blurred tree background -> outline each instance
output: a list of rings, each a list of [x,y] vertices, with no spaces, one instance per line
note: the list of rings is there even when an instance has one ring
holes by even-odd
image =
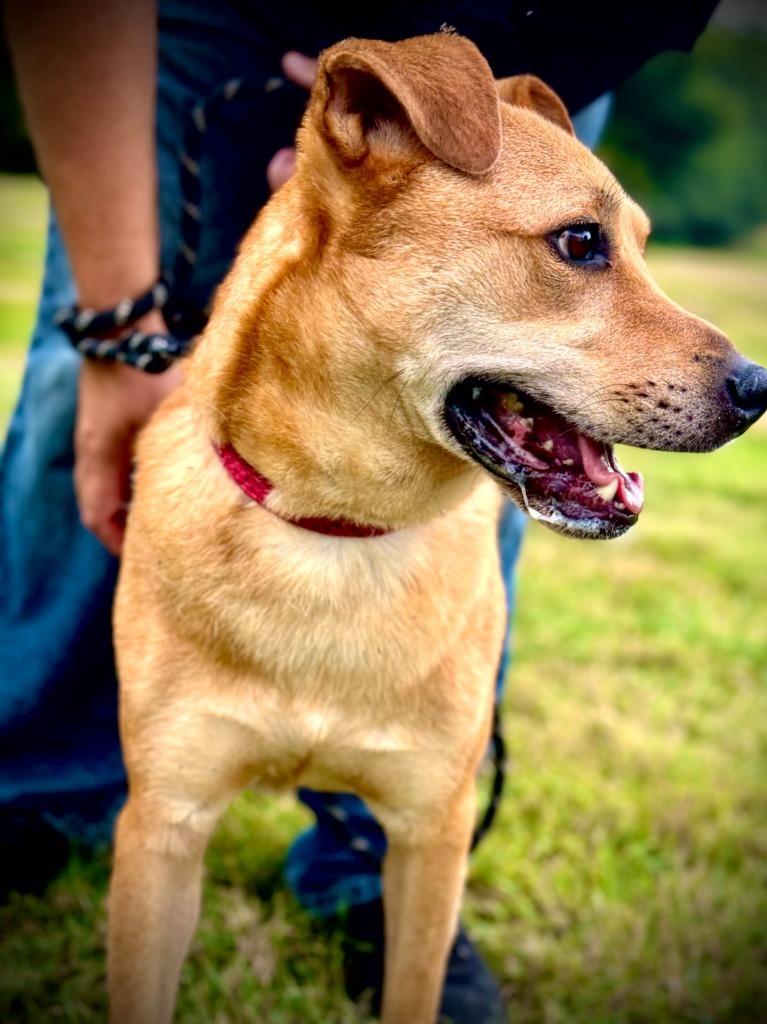
[[[700,245],[723,245],[746,238],[767,221],[767,5],[755,0],[724,0],[691,54],[668,52],[649,62],[616,93],[612,119],[599,152],[629,192],[652,216],[655,240]],[[17,103],[7,53],[0,51],[0,172],[34,171],[34,159]]]
[[[629,193],[647,210],[653,221],[653,235],[657,240],[705,245],[723,245],[749,236],[759,227],[767,224],[767,32],[755,25],[730,26],[714,22],[701,37],[691,54],[667,53],[655,58],[623,85],[616,95],[614,113],[599,153]]]

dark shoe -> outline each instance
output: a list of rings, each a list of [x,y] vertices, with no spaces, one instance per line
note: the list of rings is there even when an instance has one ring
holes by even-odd
[[[448,960],[447,973],[439,1014],[439,1021],[454,1024],[503,1024],[505,1013],[499,985],[478,951],[461,926]],[[351,908],[343,923],[345,932],[344,949],[344,964],[346,988],[351,999],[359,1000],[367,994],[374,1014],[380,1013],[383,976],[384,923],[382,901],[377,900]]]
[[[0,814],[0,902],[5,902],[12,891],[37,895],[42,894],[50,882],[54,880],[67,864],[70,854],[70,841],[58,831],[48,824],[38,815],[25,812],[13,812],[5,810]]]

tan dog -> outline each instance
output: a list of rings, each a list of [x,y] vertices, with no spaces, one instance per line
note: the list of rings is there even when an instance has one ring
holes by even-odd
[[[633,524],[642,505],[641,479],[618,468],[611,442],[679,450],[711,450],[741,432],[767,405],[767,374],[741,358],[722,335],[669,301],[649,278],[642,255],[648,220],[574,136],[563,105],[537,78],[495,81],[474,45],[451,33],[396,43],[348,40],[325,51],[300,136],[297,173],[261,213],[216,301],[211,323],[189,362],[184,386],[163,407],[142,436],[115,617],[121,687],[121,727],[131,795],[119,821],[110,901],[109,964],[112,1024],[157,1024],[171,1020],[180,970],[197,918],[203,853],[212,828],[233,797],[249,783],[353,792],[362,796],[385,829],[390,847],[384,869],[387,940],[384,1024],[434,1024],[460,902],[475,813],[474,777],[488,740],[505,614],[495,534],[502,490],[551,526],[578,536],[615,536]]]

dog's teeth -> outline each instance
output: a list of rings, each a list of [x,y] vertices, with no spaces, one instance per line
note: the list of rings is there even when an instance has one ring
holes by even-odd
[[[574,461],[575,460],[567,458],[569,459],[564,459],[562,463],[565,466],[570,467],[574,465]]]
[[[532,431],[534,426],[534,418],[530,417],[522,417],[522,421],[525,426],[528,430]]]
[[[553,439],[549,439],[544,441],[542,445],[543,448],[550,452],[554,449],[554,443]]]
[[[518,414],[524,409],[523,404],[519,401],[518,397],[515,393],[507,392],[502,395],[501,400],[504,407],[507,411]]]
[[[626,511],[626,505],[619,501],[615,501],[614,503],[614,507],[619,510],[622,511]]]
[[[597,492],[604,501],[608,502],[612,501],[616,494],[618,489],[618,479],[614,479],[609,483],[596,488]]]
[[[474,401],[478,400],[481,395],[483,390],[481,386],[476,386],[472,388],[471,396]]]

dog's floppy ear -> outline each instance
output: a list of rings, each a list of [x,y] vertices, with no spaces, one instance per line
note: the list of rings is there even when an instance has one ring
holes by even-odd
[[[500,79],[495,83],[501,99],[511,104],[531,109],[571,134],[576,134],[565,105],[556,93],[540,79],[533,75],[526,74]]]
[[[440,33],[391,43],[351,38],[326,49],[320,59],[313,101],[319,104],[324,131],[346,164],[362,163],[370,150],[372,132],[390,123],[415,133],[420,142],[442,161],[467,174],[480,174],[490,169],[497,159],[501,148],[500,105],[491,69],[474,44],[455,33]]]

